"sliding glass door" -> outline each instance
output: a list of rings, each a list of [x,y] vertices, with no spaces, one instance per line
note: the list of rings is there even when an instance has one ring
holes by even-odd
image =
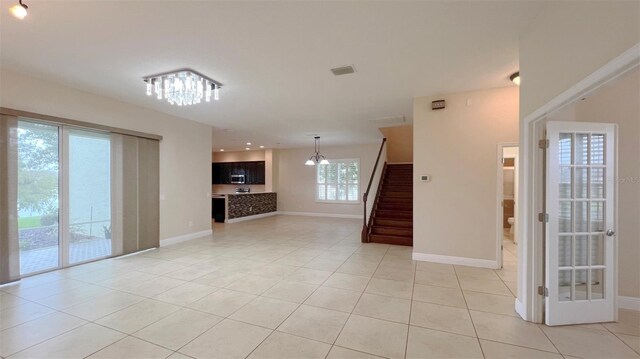
[[[73,129],[65,132],[65,137],[68,141],[68,169],[65,173],[68,180],[68,212],[69,216],[68,257],[69,265],[110,256],[112,252],[111,229],[111,142],[108,134]]]
[[[111,142],[109,134],[87,131],[25,120],[18,120],[18,234],[20,253],[20,275],[27,275],[110,256],[112,252],[111,219]]]
[[[59,127],[50,125],[26,121],[18,121],[18,144],[18,192],[18,234],[20,254],[20,275],[50,270],[60,266],[60,240],[59,211],[60,205],[59,192],[60,145]]]

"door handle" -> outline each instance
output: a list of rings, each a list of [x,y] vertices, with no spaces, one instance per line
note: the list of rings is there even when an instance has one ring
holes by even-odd
[[[611,237],[615,235],[615,231],[610,229],[611,230],[607,230],[606,232],[606,236]]]

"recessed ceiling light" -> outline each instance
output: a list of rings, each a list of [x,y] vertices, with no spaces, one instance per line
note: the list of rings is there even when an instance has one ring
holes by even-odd
[[[220,152],[224,152],[225,150],[224,149],[220,149]]]
[[[515,72],[510,76],[510,80],[515,84],[518,86],[520,86],[520,77],[519,72]]]
[[[263,149],[266,147],[262,145],[261,144],[260,148]]]
[[[250,148],[248,147],[246,147],[245,150],[250,150]]]
[[[27,16],[27,12],[28,6],[25,4],[23,4],[22,0],[19,0],[19,4],[12,6],[9,10],[13,16],[19,19],[23,19]]]
[[[249,146],[253,143],[250,142],[247,142],[246,145]]]

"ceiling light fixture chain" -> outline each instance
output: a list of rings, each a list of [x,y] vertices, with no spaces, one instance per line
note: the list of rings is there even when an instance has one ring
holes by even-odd
[[[321,165],[325,165],[329,164],[329,161],[324,156],[320,154],[320,136],[315,135],[317,136],[314,136],[315,144],[314,149],[314,153],[305,163],[305,165],[310,166],[314,166],[317,162]]]
[[[155,93],[158,100],[166,99],[171,105],[186,106],[201,103],[203,97],[206,102],[210,102],[212,97],[215,101],[219,100],[219,91],[222,86],[220,83],[202,74],[190,69],[182,69],[174,71],[145,77],[143,79],[146,83],[146,93],[149,97]]]

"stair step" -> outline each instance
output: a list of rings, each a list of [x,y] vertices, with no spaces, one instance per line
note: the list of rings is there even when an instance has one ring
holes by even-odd
[[[371,234],[369,237],[371,242],[376,243],[380,243],[396,245],[400,245],[411,246],[413,245],[413,241],[412,237],[393,236],[385,235]]]
[[[395,185],[383,184],[382,188],[382,192],[386,191],[397,192],[412,192],[413,188],[411,185]]]
[[[380,194],[381,199],[382,198],[399,198],[412,199],[413,197],[413,193],[409,191],[398,191],[386,190],[388,191],[383,190]]]
[[[412,210],[394,210],[376,209],[373,215],[377,218],[394,219],[402,219],[413,220],[413,214]]]
[[[386,227],[374,225],[372,228],[372,234],[381,234],[388,235],[401,236],[412,237],[413,235],[413,230],[412,228],[390,227]]]
[[[412,211],[412,204],[408,204],[388,203],[378,203],[376,209],[383,210],[393,210],[393,211],[397,210]]]
[[[390,227],[403,228],[413,228],[413,219],[398,219],[379,217],[375,216],[374,219],[374,226]]]

